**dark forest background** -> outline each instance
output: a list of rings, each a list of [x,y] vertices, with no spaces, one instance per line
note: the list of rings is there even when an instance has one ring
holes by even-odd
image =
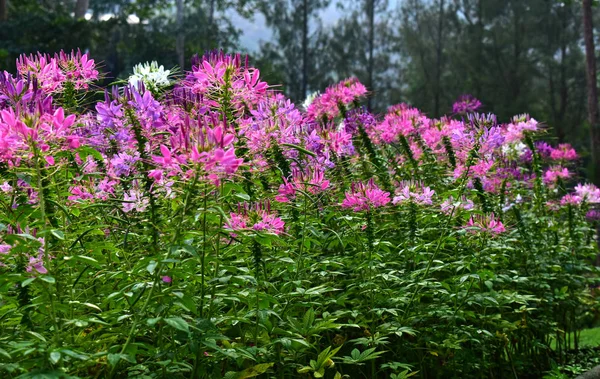
[[[462,94],[472,94],[483,102],[485,111],[494,112],[502,122],[517,114],[528,113],[547,126],[549,138],[573,144],[583,156],[582,175],[594,176],[592,139],[594,132],[588,117],[588,88],[586,84],[586,57],[583,10],[594,2],[544,0],[188,0],[0,0],[0,69],[15,71],[15,59],[20,53],[51,52],[81,47],[100,63],[107,83],[114,79],[127,77],[135,63],[155,60],[169,68],[180,65],[189,70],[189,57],[217,47],[228,52],[245,51],[240,42],[241,31],[231,15],[240,15],[251,20],[259,14],[263,16],[273,37],[262,42],[258,50],[250,53],[252,63],[261,69],[264,78],[271,83],[282,83],[281,90],[299,103],[309,94],[345,77],[356,76],[373,92],[368,104],[374,111],[384,111],[388,105],[406,101],[436,118],[449,112],[454,100]],[[340,19],[333,23],[322,20],[324,9],[335,5]],[[591,7],[593,18],[600,14],[600,7]],[[592,29],[591,38],[599,34]]]

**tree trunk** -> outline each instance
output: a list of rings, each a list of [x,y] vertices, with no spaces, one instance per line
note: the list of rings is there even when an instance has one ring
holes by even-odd
[[[176,42],[176,52],[180,69],[184,70],[185,57],[185,53],[184,49],[185,45],[185,39],[183,26],[184,6],[184,0],[176,0],[176,23],[177,27]]]
[[[0,21],[6,21],[7,19],[7,0],[0,0]]]
[[[374,83],[373,79],[374,71],[374,32],[375,0],[367,0],[367,13],[369,20],[369,24],[368,47],[368,88],[372,93],[374,90]],[[368,97],[368,106],[369,112],[372,108],[372,95]]]
[[[583,8],[583,24],[586,60],[587,96],[588,118],[590,130],[590,136],[592,159],[592,178],[594,183],[599,184],[600,180],[600,132],[598,102],[597,77],[592,15],[592,0],[583,0],[582,4]]]
[[[560,35],[561,43],[560,81],[559,94],[560,103],[558,113],[558,118],[559,128],[563,131],[557,135],[560,143],[564,142],[566,136],[565,136],[563,123],[565,118],[568,102],[568,94],[569,96],[566,72],[567,46],[567,38],[565,35],[568,31],[566,8],[561,10],[561,31]]]
[[[483,69],[484,65],[483,51],[484,47],[484,22],[483,5],[482,0],[479,0],[477,6],[477,30],[478,34],[477,39],[477,56],[475,81],[476,85],[475,90],[475,95],[478,99],[481,97],[483,92],[482,85],[482,81],[484,77]]]
[[[214,40],[215,33],[214,32],[215,28],[214,24],[215,4],[215,0],[209,0],[209,8],[208,19],[207,32],[206,34],[207,38],[206,44],[207,42],[207,52],[211,50],[216,45],[213,40]]]
[[[89,0],[77,0],[76,3],[75,7],[74,14],[75,19],[80,19],[84,18],[88,9],[89,5]]]
[[[434,101],[434,113],[435,117],[440,117],[440,107],[441,77],[442,55],[442,44],[444,13],[444,0],[439,0],[438,28],[437,32],[436,53],[436,70]]]
[[[302,71],[302,84],[301,95],[303,101],[307,96],[308,67],[308,0],[303,0],[303,24],[302,47],[303,64]]]

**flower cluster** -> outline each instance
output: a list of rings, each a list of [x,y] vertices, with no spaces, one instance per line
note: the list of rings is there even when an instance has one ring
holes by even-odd
[[[151,62],[147,62],[143,64],[138,64],[133,67],[133,73],[128,80],[129,84],[138,88],[142,82],[144,86],[152,91],[155,91],[165,87],[169,86],[171,82],[169,78],[171,71],[169,70],[165,70],[163,65],[159,65],[155,60]]]
[[[39,53],[35,55],[22,55],[17,61],[17,69],[19,74],[24,77],[30,77],[36,80],[37,85],[44,91],[48,93],[59,92],[63,90],[66,83],[71,83],[75,89],[87,89],[90,83],[97,79],[99,74],[95,67],[95,63],[93,59],[89,59],[88,54],[83,54],[78,50],[77,52],[73,51],[69,54],[62,51],[53,56]]]
[[[246,230],[251,230],[266,233],[270,233],[278,235],[284,232],[285,222],[275,214],[272,210],[269,202],[260,202],[262,203],[247,204],[249,203],[239,204],[237,212],[231,212],[229,217],[224,226],[226,230],[238,232]],[[236,237],[237,233],[231,233],[232,237]]]
[[[480,107],[481,109],[482,104],[479,100],[474,97],[470,95],[462,95],[453,105],[453,113],[458,114],[464,114],[476,112]]]
[[[352,187],[350,192],[346,192],[345,197],[341,205],[344,208],[348,208],[354,211],[369,211],[387,205],[391,201],[389,193],[380,189],[375,183],[373,179],[371,179],[365,183],[360,182],[352,183]]]
[[[471,217],[467,223],[466,228],[469,232],[474,233],[481,232],[493,235],[497,235],[505,232],[506,230],[502,222],[495,218],[494,214],[490,214],[492,215],[486,216],[477,215]]]

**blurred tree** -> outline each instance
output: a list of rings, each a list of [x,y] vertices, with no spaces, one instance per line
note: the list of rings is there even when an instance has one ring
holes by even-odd
[[[583,33],[585,46],[586,58],[587,90],[588,119],[590,130],[590,136],[593,170],[591,178],[597,185],[600,180],[600,117],[598,105],[597,72],[592,11],[592,0],[583,0],[582,4],[583,12]]]
[[[330,0],[259,0],[256,5],[265,17],[267,25],[273,28],[275,41],[261,44],[261,55],[269,55],[273,61],[273,65],[285,73],[285,92],[293,99],[297,101],[305,99],[309,87],[309,81],[312,67],[314,63],[311,60],[321,25],[317,15],[319,11],[329,5]]]
[[[74,10],[74,16],[76,19],[80,19],[85,17],[87,11],[89,6],[89,0],[77,0],[76,3]]]
[[[176,49],[178,60],[179,67],[183,68],[185,65],[185,33],[183,21],[184,17],[184,0],[176,0]]]

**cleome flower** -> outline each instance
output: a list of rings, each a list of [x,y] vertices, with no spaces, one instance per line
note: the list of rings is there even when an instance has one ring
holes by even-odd
[[[506,232],[506,230],[502,222],[496,219],[493,213],[489,216],[481,215],[471,216],[465,228],[471,233],[487,233],[493,235],[497,235]]]
[[[476,112],[483,104],[476,98],[471,95],[467,94],[461,96],[453,105],[453,113],[458,114],[464,114]]]
[[[341,205],[344,208],[348,208],[357,211],[369,211],[373,209],[385,206],[391,201],[389,193],[380,189],[374,182],[372,177],[366,184],[360,182],[356,183],[352,183],[351,190],[350,192],[346,192],[345,197]]]
[[[88,54],[83,54],[78,50],[68,54],[61,50],[61,51],[53,56],[46,54],[38,53],[35,55],[21,55],[17,61],[17,70],[21,76],[26,77],[31,76],[37,80],[37,84],[45,93],[61,92],[64,88],[65,83],[71,83],[76,90],[88,89],[90,83],[97,79],[99,74],[95,67],[95,63],[93,59],[89,59]]]
[[[269,200],[262,202],[250,204],[248,203],[238,204],[238,208],[237,212],[231,212],[229,218],[225,221],[224,228],[232,232],[249,231],[255,231],[274,234],[278,235],[284,232],[285,222],[272,211]],[[238,233],[231,233],[231,237],[236,237]]]
[[[128,82],[133,86],[139,87],[142,83],[148,90],[155,91],[168,86],[171,84],[169,77],[171,70],[165,70],[163,65],[159,66],[156,61],[151,61],[153,62],[139,63],[133,67],[133,74],[128,78]]]
[[[392,203],[395,205],[411,202],[420,205],[432,205],[432,198],[435,192],[429,188],[431,187],[425,186],[420,182],[404,181],[401,182],[397,191],[396,192],[397,195],[393,198]]]

